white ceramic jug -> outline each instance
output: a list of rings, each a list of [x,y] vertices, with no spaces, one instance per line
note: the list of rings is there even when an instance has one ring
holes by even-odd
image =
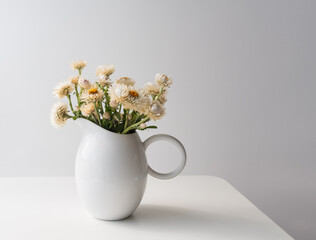
[[[140,203],[144,193],[146,185],[148,173],[155,177],[162,179],[168,179],[177,176],[183,169],[186,163],[186,153],[182,144],[175,138],[171,136],[162,134],[155,135],[142,142],[138,133],[128,134],[119,134],[108,131],[93,123],[87,120],[80,118],[75,121],[82,128],[82,139],[77,153],[75,170],[77,189],[81,200],[86,209],[97,219],[108,220],[118,220],[123,219],[129,216],[133,213]],[[150,144],[158,140],[166,140],[176,145],[181,153],[181,159],[179,167],[172,172],[165,174],[159,173],[153,170],[147,163],[145,151]]]

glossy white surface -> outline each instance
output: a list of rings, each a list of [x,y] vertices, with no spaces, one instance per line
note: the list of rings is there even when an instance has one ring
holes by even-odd
[[[0,178],[0,240],[85,240],[89,239],[98,240],[127,240],[131,239],[146,240],[196,240],[288,240],[293,239],[259,210],[225,180],[209,176],[181,176],[167,181],[163,181],[148,177],[148,187],[141,204],[131,217],[121,221],[101,221],[90,216],[81,205],[76,191],[74,178]]]
[[[185,150],[181,143],[176,139],[168,135],[156,135],[149,138],[143,143],[137,133],[125,135],[121,134],[117,134],[106,130],[91,122],[84,119],[78,119],[74,122],[79,125],[82,130],[82,139],[77,153],[75,174],[78,192],[83,204],[91,214],[96,218],[104,220],[119,220],[127,217],[132,214],[139,204],[145,191],[147,178],[148,173],[158,178],[167,179],[177,176],[184,168],[186,161],[186,155]],[[159,173],[151,169],[148,165],[145,153],[145,149],[153,142],[159,140],[164,140],[169,141],[177,146],[181,153],[181,159],[179,167],[170,173],[164,174]]]

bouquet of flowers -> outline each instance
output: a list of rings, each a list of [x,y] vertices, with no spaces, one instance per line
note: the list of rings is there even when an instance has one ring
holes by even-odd
[[[150,128],[158,128],[155,126],[148,126],[145,124],[151,120],[157,121],[165,115],[165,109],[164,105],[166,101],[167,88],[172,84],[172,79],[165,75],[157,73],[155,77],[155,83],[148,82],[143,88],[136,88],[134,79],[127,77],[122,77],[112,83],[110,76],[114,73],[115,69],[114,65],[109,64],[97,67],[96,72],[98,79],[94,84],[82,76],[82,71],[86,66],[86,62],[81,60],[72,63],[71,67],[78,72],[78,75],[70,77],[67,81],[59,83],[53,92],[58,99],[67,98],[69,103],[63,102],[59,102],[55,104],[51,112],[51,122],[53,126],[60,127],[64,125],[67,120],[71,118],[75,120],[79,118],[84,118],[98,125],[103,128],[116,133],[127,134],[133,133],[137,130],[144,130]]]

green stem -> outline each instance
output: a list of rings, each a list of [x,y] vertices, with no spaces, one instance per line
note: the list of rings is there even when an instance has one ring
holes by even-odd
[[[66,113],[64,114],[68,117],[66,118],[73,118],[74,116],[69,115]]]
[[[127,108],[125,116],[124,131],[127,127],[128,119],[129,111]]]
[[[94,113],[90,114],[92,115],[92,118],[94,119],[93,123],[94,121],[97,125],[98,121],[98,120]]]
[[[76,117],[76,114],[73,108],[71,98],[69,94],[68,93],[67,97],[69,101],[69,103],[71,110]]]
[[[80,118],[84,118],[85,119],[90,120],[90,118],[82,115],[81,117],[80,115]]]
[[[104,114],[102,101],[101,99],[98,103],[98,104],[100,108],[100,112],[103,117],[103,115]]]
[[[96,102],[94,102],[94,105],[97,117],[100,127],[101,125],[102,127],[99,114],[96,104]]]
[[[162,95],[164,88],[165,87],[161,87],[161,89],[159,93],[154,100],[158,100],[161,95]]]
[[[148,116],[142,120],[141,121],[130,126],[123,131],[122,134],[125,134],[129,131],[133,129],[135,129],[142,123],[146,122],[149,118]]]
[[[106,104],[107,108],[111,107],[109,105],[110,101],[110,97],[108,93],[108,85],[105,90],[105,92]]]
[[[78,107],[80,107],[81,103],[80,104],[79,92],[78,94],[77,84],[75,84],[75,90],[78,104]]]

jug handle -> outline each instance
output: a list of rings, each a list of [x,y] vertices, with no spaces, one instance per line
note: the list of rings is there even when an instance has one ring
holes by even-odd
[[[186,158],[187,158],[185,149],[181,142],[177,139],[176,138],[169,135],[163,134],[157,134],[159,135],[154,135],[145,140],[143,143],[145,150],[147,149],[150,144],[156,141],[162,140],[170,142],[176,146],[180,151],[181,156],[181,160],[179,166],[174,170],[168,173],[160,173],[154,170],[149,166],[148,167],[148,173],[152,176],[161,179],[169,179],[174,177],[178,175],[184,168],[186,164]]]

